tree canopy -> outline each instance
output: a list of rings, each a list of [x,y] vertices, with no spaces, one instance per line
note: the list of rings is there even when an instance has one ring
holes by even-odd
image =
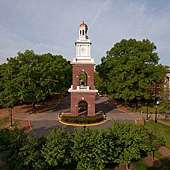
[[[24,167],[23,160],[21,156],[19,156],[20,149],[24,146],[27,136],[24,132],[24,129],[18,130],[20,129],[16,128],[12,130],[5,128],[4,129],[0,129],[0,160],[6,162],[8,169],[14,169],[19,170],[23,168]]]
[[[158,55],[155,51],[157,47],[147,39],[140,41],[133,39],[126,40],[124,39],[117,43],[108,51],[106,57],[101,58],[101,64],[96,66],[96,70],[99,74],[100,77],[106,85],[105,85],[108,92],[111,96],[115,98],[124,99],[125,101],[130,100],[138,96],[142,96],[147,99],[149,95],[147,91],[152,89],[154,83],[162,84],[162,81],[165,77],[166,71],[165,67],[159,64],[159,59]]]
[[[57,166],[61,166],[67,164],[71,162],[70,150],[69,137],[68,133],[61,129],[57,128],[52,130],[51,130],[49,134],[47,135],[46,140],[47,138],[46,143],[43,147],[42,151],[42,155],[43,155],[46,161],[49,165],[53,167]]]
[[[34,51],[27,50],[23,53],[19,52],[16,57],[7,59],[7,63],[0,66],[0,72],[0,97],[1,101],[0,105],[5,107],[9,107],[17,102],[29,102],[34,104],[39,101],[57,92],[63,92],[70,86],[71,82],[71,66],[67,60],[60,55],[53,55],[49,53],[40,55],[35,54]]]
[[[72,140],[73,145],[71,154],[74,160],[77,161],[77,170],[85,169],[88,170],[102,170],[104,167],[104,165],[106,157],[106,143],[104,143],[104,139],[101,133],[94,129],[88,129],[88,128],[74,133]]]

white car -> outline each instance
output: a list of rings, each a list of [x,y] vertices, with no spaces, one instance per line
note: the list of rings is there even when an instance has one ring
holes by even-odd
[[[103,97],[103,95],[99,93],[98,94],[99,97]]]

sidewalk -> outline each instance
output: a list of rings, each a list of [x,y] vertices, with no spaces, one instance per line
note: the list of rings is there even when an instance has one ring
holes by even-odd
[[[170,153],[165,149],[167,148],[161,147],[158,149],[158,153],[159,152],[166,158],[170,160]]]
[[[170,122],[166,122],[158,119],[158,122],[165,125],[170,126]]]
[[[121,105],[118,105],[117,108],[118,109],[121,111],[125,112],[126,113],[133,113],[125,107]]]

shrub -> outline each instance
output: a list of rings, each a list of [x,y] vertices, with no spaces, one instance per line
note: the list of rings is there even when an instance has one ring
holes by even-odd
[[[70,123],[83,124],[88,124],[100,122],[104,119],[103,116],[103,114],[98,114],[95,116],[62,116],[61,120],[64,122]]]

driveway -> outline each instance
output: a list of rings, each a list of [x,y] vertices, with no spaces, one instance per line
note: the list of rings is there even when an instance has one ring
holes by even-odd
[[[57,127],[64,129],[68,131],[72,131],[77,130],[82,128],[84,127],[79,127],[63,125],[64,124],[59,123],[58,118],[59,113],[66,110],[70,109],[70,96],[65,96],[62,100],[54,110],[52,110],[37,114],[31,114],[27,113],[16,115],[15,114],[14,119],[27,120],[29,120],[32,127],[32,129],[29,133],[36,136],[44,135],[48,133],[52,128]],[[96,109],[105,112],[107,116],[107,120],[106,123],[95,126],[88,128],[95,128],[99,130],[105,129],[106,128],[112,126],[114,120],[122,122],[134,122],[135,119],[138,118],[144,117],[145,116],[139,113],[126,113],[121,111],[114,107],[114,103],[113,105],[110,100],[106,97],[99,97],[99,95],[96,99]]]

